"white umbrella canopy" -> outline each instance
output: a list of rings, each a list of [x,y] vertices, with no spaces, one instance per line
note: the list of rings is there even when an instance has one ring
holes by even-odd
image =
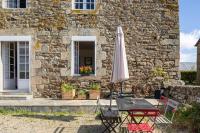
[[[112,71],[111,82],[114,83],[121,82],[126,80],[130,78],[129,77],[128,67],[126,53],[125,47],[124,34],[121,26],[118,26],[117,28],[116,41],[114,54],[112,67]]]
[[[112,68],[111,83],[114,83],[112,84],[119,82],[121,82],[121,93],[122,95],[123,85],[123,81],[127,80],[128,78],[129,80],[129,76],[127,60],[125,47],[124,34],[121,26],[118,26],[117,29],[115,47],[113,61]],[[110,92],[111,90],[110,99],[110,109],[111,111],[112,101],[112,91],[113,91],[111,88]]]

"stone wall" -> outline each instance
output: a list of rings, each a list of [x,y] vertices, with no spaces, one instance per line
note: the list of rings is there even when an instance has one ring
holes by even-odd
[[[197,97],[200,97],[200,86],[192,86],[186,85],[184,86],[177,86],[169,87],[169,95],[174,99],[182,103],[192,103],[193,101],[197,101]]]
[[[178,0],[101,0],[96,11],[92,12],[87,12],[73,11],[71,5],[72,5],[71,0],[29,0],[27,9],[0,9],[0,35],[28,35],[32,36],[31,48],[32,52],[31,64],[31,85],[34,97],[51,97],[55,98],[60,97],[60,84],[67,78],[71,79],[71,40],[72,36],[96,36],[97,40],[97,62],[96,77],[100,79],[103,86],[105,86],[109,83],[112,65],[112,57],[114,48],[116,27],[120,24],[123,28],[125,36],[126,49],[127,53],[130,80],[126,82],[126,88],[131,88],[136,84],[145,84],[149,76],[152,69],[156,67],[162,67],[168,74],[170,79],[178,79],[179,53],[179,29]]]

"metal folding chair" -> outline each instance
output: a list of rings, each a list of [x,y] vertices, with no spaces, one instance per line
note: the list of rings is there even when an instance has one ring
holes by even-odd
[[[116,131],[116,127],[122,122],[121,118],[117,109],[112,109],[104,108],[100,107],[100,113],[101,111],[100,116],[101,120],[103,125],[105,126],[105,131],[104,129],[103,133],[107,131],[110,133],[111,132],[116,132],[114,133],[118,132]]]
[[[178,108],[179,103],[171,99],[168,99],[167,102],[166,107],[164,113],[165,114],[160,114],[156,119],[155,123],[157,127],[163,128],[164,126],[165,131],[173,122],[173,120],[176,112]]]
[[[129,112],[129,116],[131,117],[131,123],[128,124],[128,128],[127,126],[129,132],[143,132],[152,133],[154,131],[156,118],[159,114],[159,111],[157,110],[134,110]],[[149,121],[149,117],[153,118],[151,122]]]

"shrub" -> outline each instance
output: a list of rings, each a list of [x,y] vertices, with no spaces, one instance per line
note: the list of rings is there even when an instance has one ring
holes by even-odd
[[[89,87],[90,90],[100,90],[100,84],[96,83],[92,83]]]
[[[182,80],[187,84],[188,83],[189,84],[193,84],[196,79],[197,72],[195,71],[181,71],[181,80]]]
[[[191,106],[189,105],[186,106],[186,105],[182,107],[178,110],[175,118],[175,122],[178,124],[188,128],[192,131],[190,132],[199,132],[200,130],[200,104],[198,103],[193,103]]]
[[[62,92],[68,92],[76,88],[72,85],[68,83],[63,83],[61,86]]]

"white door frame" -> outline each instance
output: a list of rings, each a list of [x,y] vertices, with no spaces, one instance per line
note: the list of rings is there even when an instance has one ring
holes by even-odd
[[[96,76],[96,66],[97,66],[96,62],[97,64],[96,59],[96,51],[97,53],[96,48],[96,36],[72,36],[71,49],[71,76],[80,76],[75,74],[74,73],[74,42],[79,41],[83,41],[81,42],[88,41],[93,41],[95,44],[94,43],[95,47],[95,71],[94,75]]]
[[[1,57],[1,43],[2,41],[6,41],[10,42],[13,41],[17,42],[22,41],[28,41],[29,43],[29,85],[28,92],[31,92],[31,68],[30,70],[31,66],[31,54],[32,56],[31,51],[31,47],[32,45],[31,40],[31,36],[0,36],[0,92],[1,92],[5,91],[3,89],[3,71],[1,67],[2,62]],[[21,90],[16,90],[19,91]]]

